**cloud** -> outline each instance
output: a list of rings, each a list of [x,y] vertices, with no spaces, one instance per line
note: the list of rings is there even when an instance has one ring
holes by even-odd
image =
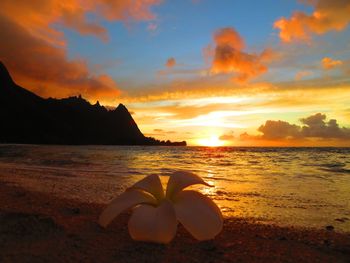
[[[111,0],[101,0],[103,1],[89,0],[94,3],[92,5],[92,10],[96,10],[104,17],[111,21],[120,20],[132,20],[141,21],[154,20],[157,16],[151,11],[151,7],[161,4],[163,0],[125,0],[121,1]]]
[[[127,21],[131,20],[142,21],[154,20],[157,17],[149,10],[152,6],[160,4],[162,0],[125,0],[121,1],[109,0],[103,0],[99,1],[93,0],[48,0],[22,1],[2,0],[0,3],[0,15],[6,17],[29,30],[33,35],[52,40],[53,37],[59,38],[63,35],[56,29],[55,24],[61,24],[78,32],[83,35],[94,35],[105,40],[107,39],[107,32],[105,28],[99,24],[99,20],[103,19],[111,21]],[[96,15],[96,20],[88,19],[88,15]]]
[[[123,1],[105,0],[98,1],[88,0],[45,0],[23,1],[1,0],[0,6],[0,58],[9,68],[15,80],[23,86],[43,96],[63,97],[80,93],[84,96],[91,99],[115,98],[119,93],[112,78],[106,74],[95,75],[90,72],[87,62],[81,59],[75,59],[71,60],[67,58],[66,49],[67,44],[62,29],[67,28],[72,29],[82,35],[93,35],[104,41],[108,41],[108,32],[101,24],[101,20],[116,21],[127,21],[132,20],[141,21],[147,21],[155,19],[155,15],[151,12],[150,8],[155,5],[160,4],[161,0],[127,0]]]
[[[154,136],[159,137],[163,139],[168,139],[168,136],[174,134],[178,133],[175,131],[167,131],[162,129],[156,128],[158,129],[153,129],[153,131],[152,132],[148,132],[148,133],[144,135],[149,136]]]
[[[298,112],[300,117],[310,116],[309,112],[316,112],[322,110],[339,116],[338,123],[348,125],[350,118],[350,111],[343,111],[349,108],[348,103],[350,98],[349,87],[345,86],[330,89],[317,87],[312,89],[302,87],[298,90],[294,89],[256,90],[252,92],[239,89],[231,90],[226,93],[218,93],[220,86],[215,85],[209,90],[198,89],[195,93],[185,91],[177,93],[160,94],[148,97],[131,97],[122,102],[128,105],[131,110],[137,111],[136,122],[148,133],[154,133],[153,128],[159,128],[166,130],[176,130],[178,134],[165,137],[174,140],[188,140],[189,144],[198,144],[197,140],[199,135],[210,138],[213,134],[217,136],[228,135],[230,130],[234,130],[236,138],[232,141],[226,141],[225,144],[250,146],[254,145],[265,146],[298,146],[331,146],[342,145],[342,140],[303,138],[287,138],[271,140],[261,138],[263,133],[256,131],[261,124],[265,124],[265,120],[279,120],[267,116],[282,116],[286,115],[295,117]],[[249,132],[248,137],[241,139],[240,133]],[[190,139],[186,134],[190,127],[193,134]],[[292,125],[303,126],[299,122],[288,122]],[[346,145],[350,145],[349,139]]]
[[[306,77],[313,75],[313,72],[311,71],[300,71],[298,72],[297,72],[295,76],[295,80],[298,81]]]
[[[304,125],[302,128],[301,133],[304,137],[308,137],[329,138],[333,138],[350,139],[350,129],[343,127],[341,128],[335,119],[331,119],[328,121],[326,121],[326,115],[324,114],[319,113],[300,120]]]
[[[171,57],[167,59],[165,66],[168,68],[172,68],[176,65],[176,61],[175,58]]]
[[[328,57],[324,57],[322,60],[322,65],[323,69],[328,70],[329,70],[342,65],[344,63],[340,60],[333,60],[332,58]]]
[[[288,123],[289,122],[278,120],[279,121],[267,120],[264,125],[261,125],[258,129],[259,132],[263,133],[262,138],[265,139],[270,139],[274,140],[275,139],[296,138],[300,137],[300,127],[296,125]]]
[[[235,74],[233,79],[238,82],[243,83],[266,72],[268,69],[265,64],[271,57],[271,53],[268,49],[259,54],[249,53],[244,52],[245,44],[243,39],[235,29],[230,27],[225,28],[222,28],[216,31],[214,35],[215,48],[208,46],[204,51],[204,55],[207,57],[213,57],[213,59],[210,71],[213,74]]]
[[[350,139],[350,129],[345,127],[340,127],[336,119],[331,119],[326,122],[326,115],[319,113],[300,119],[302,125],[291,124],[288,122],[280,120],[276,121],[272,120],[268,120],[262,125],[257,130],[263,134],[255,136],[244,133],[239,137],[243,140],[251,140],[255,139],[262,140],[283,140],[306,139],[314,138],[319,139]]]
[[[282,17],[274,23],[274,28],[281,30],[279,34],[281,40],[285,42],[290,42],[296,40],[308,41],[313,34],[321,35],[331,31],[341,31],[345,29],[350,22],[350,2],[347,0],[305,0],[302,1],[314,7],[314,11],[310,15],[303,12],[295,11],[290,18]]]
[[[227,134],[222,134],[219,138],[219,140],[226,141],[231,141],[235,139],[235,135],[234,137],[233,132],[231,132]]]
[[[255,140],[257,137],[258,136],[254,136],[250,135],[246,132],[245,132],[241,134],[240,135],[239,137],[241,141]]]
[[[182,69],[178,69],[174,68],[177,64],[177,62],[175,58],[173,57],[169,57],[166,61],[164,65],[165,67],[165,69],[158,70],[157,73],[160,76],[167,76],[171,74],[192,74],[193,72],[193,70]]]
[[[95,99],[101,96],[118,96],[119,91],[116,87],[116,83],[108,75],[101,75],[95,76],[89,73],[88,67],[85,61],[81,60],[68,61],[64,49],[54,47],[42,39],[33,36],[25,29],[5,18],[0,16],[0,38],[7,40],[0,43],[0,56],[4,63],[8,67],[16,82],[43,96],[62,97],[80,94],[91,99]]]

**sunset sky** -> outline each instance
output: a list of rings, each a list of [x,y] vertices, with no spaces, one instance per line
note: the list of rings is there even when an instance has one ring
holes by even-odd
[[[17,83],[41,96],[61,98],[80,94],[92,103],[97,101],[106,106],[114,107],[121,103],[125,104],[144,134],[159,139],[186,140],[189,145],[306,146],[350,146],[350,0],[264,0],[260,1],[212,0],[55,0],[0,0],[0,59],[8,68]]]

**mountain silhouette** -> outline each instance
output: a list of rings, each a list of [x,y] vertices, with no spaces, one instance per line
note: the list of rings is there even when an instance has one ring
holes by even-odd
[[[153,138],[144,136],[140,130],[127,109],[123,104],[119,104],[114,110],[108,110],[97,102],[94,106],[80,96],[61,99],[57,99],[51,98],[45,99],[19,86],[14,82],[4,64],[0,60],[0,119],[1,123],[0,134],[0,143],[43,144],[60,144],[81,145],[92,144],[115,145],[186,145],[186,141],[180,142],[160,141]]]

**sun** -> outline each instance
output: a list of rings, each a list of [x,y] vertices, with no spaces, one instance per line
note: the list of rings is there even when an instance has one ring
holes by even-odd
[[[223,141],[218,138],[219,137],[214,135],[208,138],[199,139],[198,142],[199,145],[204,146],[215,147],[222,146],[224,145],[224,141]]]

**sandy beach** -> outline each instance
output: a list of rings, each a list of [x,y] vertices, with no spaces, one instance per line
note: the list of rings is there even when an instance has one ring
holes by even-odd
[[[5,182],[0,182],[0,262],[7,262],[350,262],[350,233],[339,233],[330,228],[321,230],[281,227],[256,223],[240,218],[225,218],[224,229],[213,241],[199,242],[195,240],[180,226],[176,237],[169,245],[162,245],[132,241],[128,234],[127,225],[129,213],[125,213],[120,216],[106,229],[101,228],[96,222],[99,215],[103,208],[101,204],[85,203],[74,200],[62,199],[42,193],[32,192]]]

